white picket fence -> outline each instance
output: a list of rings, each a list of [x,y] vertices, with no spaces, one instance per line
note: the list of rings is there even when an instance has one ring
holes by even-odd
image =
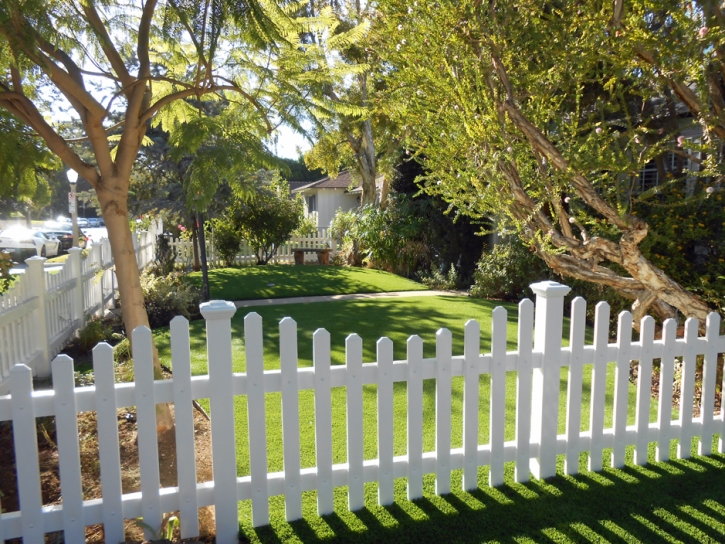
[[[593,345],[585,344],[585,300],[573,300],[569,346],[562,347],[563,301],[570,288],[550,281],[532,285],[537,305],[526,299],[519,304],[517,351],[506,351],[507,311],[500,307],[492,312],[491,353],[480,353],[481,328],[475,320],[465,323],[464,354],[453,356],[451,332],[443,328],[437,333],[435,358],[424,358],[422,338],[412,335],[407,342],[407,360],[394,361],[392,340],[383,337],[377,344],[377,361],[363,364],[362,339],[354,333],[346,338],[346,365],[331,366],[329,332],[319,328],[313,335],[313,368],[298,368],[296,323],[289,317],[279,322],[281,369],[264,371],[262,318],[253,312],[244,319],[247,373],[232,373],[231,319],[237,309],[231,302],[215,301],[201,305],[207,323],[208,375],[191,377],[189,323],[179,316],[170,324],[174,380],[153,381],[151,332],[144,327],[134,331],[135,383],[114,384],[112,347],[102,343],[94,349],[95,387],[74,388],[72,360],[62,355],[53,361],[54,391],[32,392],[30,369],[20,364],[11,371],[12,396],[0,397],[0,421],[13,420],[21,510],[0,515],[0,540],[23,536],[25,544],[41,543],[46,532],[64,530],[66,542],[82,542],[86,525],[103,523],[107,544],[124,541],[124,519],[140,517],[154,530],[160,529],[163,512],[179,511],[182,538],[197,536],[199,506],[215,505],[217,543],[236,543],[239,528],[238,501],[251,499],[253,526],[269,523],[269,496],[284,495],[286,520],[301,518],[301,493],[316,489],[318,514],[333,513],[333,488],[347,485],[350,511],[364,507],[364,482],[378,482],[378,503],[392,503],[394,478],[406,477],[409,500],[423,495],[423,474],[435,474],[435,494],[447,494],[451,488],[451,470],[463,470],[463,490],[476,489],[478,466],[489,465],[489,485],[496,486],[504,482],[504,462],[515,462],[515,481],[554,476],[558,454],[565,456],[565,473],[574,475],[579,470],[579,453],[589,451],[589,470],[601,470],[603,465],[624,466],[626,445],[634,445],[634,463],[647,464],[648,443],[657,443],[656,461],[668,460],[671,439],[679,440],[678,457],[689,457],[692,437],[699,436],[699,454],[709,455],[714,434],[720,434],[719,451],[724,452],[725,420],[714,413],[717,355],[725,351],[725,337],[719,335],[720,316],[709,315],[705,337],[699,337],[697,320],[686,320],[684,338],[676,338],[676,322],[665,321],[662,339],[654,340],[654,321],[650,316],[643,319],[639,341],[632,341],[632,315],[620,313],[617,342],[608,342],[609,307],[605,302],[597,305]],[[62,505],[42,506],[39,477],[35,417],[56,416]],[[76,413],[96,410],[103,500],[82,500]],[[117,408],[136,405],[141,492],[121,494]],[[160,489],[155,404],[175,403],[179,486]],[[192,399],[210,398],[214,481],[196,483]],[[281,392],[284,472],[268,473],[265,409],[265,394]],[[316,467],[301,469],[299,391],[314,390]],[[331,391],[332,387],[346,387],[347,463],[333,464]],[[363,385],[377,384],[378,459],[363,459]],[[247,396],[250,476],[238,477],[234,413],[235,396]],[[393,384],[407,381],[407,454],[394,457]],[[463,375],[463,447],[451,449],[451,379]],[[515,440],[504,441],[506,372],[517,373]],[[490,434],[487,444],[479,444],[479,376],[490,374]],[[584,365],[593,365],[589,430],[580,432]],[[612,428],[604,428],[607,363],[616,362]],[[627,425],[630,361],[639,361],[635,424]],[[701,417],[693,418],[695,364],[699,355],[705,355]],[[568,367],[566,431],[557,435],[561,368]],[[683,358],[679,420],[672,421],[672,384],[676,358]],[[650,423],[652,360],[661,359],[657,422]],[[423,420],[423,382],[435,378],[435,421]],[[435,451],[423,451],[423,426],[435,426]],[[611,449],[611,459],[603,459],[603,449]]]
[[[331,255],[335,254],[337,243],[336,239],[330,236],[327,228],[318,228],[316,233],[302,237],[292,237],[286,242],[278,247],[277,252],[272,262],[276,264],[294,264],[294,248],[331,248]],[[170,243],[176,257],[176,263],[189,267],[193,264],[193,245],[191,240],[173,239]],[[257,265],[256,253],[246,240],[242,240],[240,250],[236,258],[236,265]],[[206,241],[207,258],[210,266],[215,267],[220,267],[225,265],[215,247],[213,234],[207,236]],[[305,253],[305,263],[318,263],[318,258],[316,253]]]
[[[9,290],[0,296],[0,394],[7,392],[9,385],[9,372],[15,364],[25,364],[33,370],[33,374],[41,377],[51,375],[50,361],[85,324],[86,319],[95,315],[102,316],[105,308],[112,307],[117,284],[110,244],[107,238],[91,245],[88,255],[84,259],[80,248],[69,249],[69,257],[61,267],[44,267],[45,258],[35,257],[26,260],[28,267]],[[157,224],[148,232],[134,233],[134,246],[139,267],[143,269],[155,259],[156,231],[161,232]]]

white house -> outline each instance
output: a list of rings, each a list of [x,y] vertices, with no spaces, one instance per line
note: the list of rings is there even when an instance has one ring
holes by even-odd
[[[306,215],[315,219],[318,228],[328,227],[337,210],[348,211],[358,208],[360,204],[360,193],[353,192],[360,182],[353,180],[349,172],[343,171],[334,179],[328,177],[296,187],[291,183],[293,194],[301,194],[304,199]]]

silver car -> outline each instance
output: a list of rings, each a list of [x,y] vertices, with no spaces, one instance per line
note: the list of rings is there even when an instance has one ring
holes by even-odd
[[[21,226],[14,226],[0,232],[0,250],[4,250],[12,255],[14,261],[19,262],[25,259],[33,256],[50,257],[58,255],[60,245],[60,241],[55,238],[50,238],[44,233],[40,231],[31,229]]]

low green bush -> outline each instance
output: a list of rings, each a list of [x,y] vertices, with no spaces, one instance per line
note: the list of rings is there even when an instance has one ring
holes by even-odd
[[[567,300],[567,302],[580,295],[587,301],[587,322],[593,324],[596,304],[600,301],[606,301],[610,306],[610,322],[614,328],[620,311],[631,309],[631,302],[608,287],[566,277],[562,278],[549,269],[543,260],[516,239],[493,246],[493,250],[483,253],[474,274],[475,282],[468,293],[473,297],[517,302],[524,298],[529,298],[533,300],[534,296],[530,288],[530,284],[546,280],[555,280],[572,288]],[[569,302],[565,306],[565,314],[569,314]]]
[[[83,352],[88,353],[99,343],[110,339],[112,334],[112,326],[110,322],[100,318],[95,317],[87,321],[84,328],[80,330],[78,338],[78,343]]]
[[[432,265],[429,272],[422,271],[418,274],[421,282],[431,289],[442,290],[454,290],[460,286],[460,278],[457,270],[454,264],[452,262],[447,273],[444,272],[445,268],[436,267]]]
[[[474,274],[474,282],[470,290],[470,295],[478,298],[495,299],[517,302],[523,298],[531,297],[530,284],[537,282],[554,278],[554,274],[541,259],[518,241],[518,240],[496,244],[493,249],[482,254]]]
[[[151,273],[146,272],[141,275],[141,285],[150,326],[152,329],[169,325],[170,321],[179,314],[190,320],[199,314],[198,306],[201,301],[201,290],[185,281],[182,273],[176,272],[163,276],[156,276]]]

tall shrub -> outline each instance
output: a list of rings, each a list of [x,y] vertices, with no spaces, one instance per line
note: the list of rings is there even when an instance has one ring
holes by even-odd
[[[287,241],[293,231],[299,227],[303,216],[303,203],[299,197],[290,198],[288,183],[275,173],[268,182],[259,186],[255,195],[247,201],[240,203],[235,213],[236,221],[242,235],[249,243],[257,255],[257,264],[263,265],[273,258],[281,244]]]

